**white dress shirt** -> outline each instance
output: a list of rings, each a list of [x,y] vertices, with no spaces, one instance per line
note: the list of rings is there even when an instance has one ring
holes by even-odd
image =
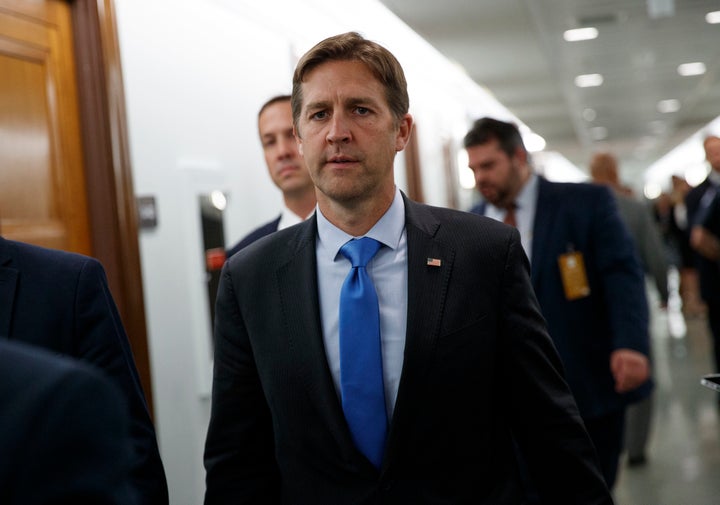
[[[283,204],[278,225],[278,230],[282,230],[289,227],[300,223],[309,217],[313,212],[303,218],[299,216],[292,211],[285,205]]]

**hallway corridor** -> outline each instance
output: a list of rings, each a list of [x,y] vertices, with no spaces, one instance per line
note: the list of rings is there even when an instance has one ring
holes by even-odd
[[[649,291],[651,306],[654,371],[656,383],[653,418],[647,453],[647,464],[630,468],[623,459],[614,495],[618,505],[720,505],[720,424],[717,393],[699,384],[701,376],[712,371],[711,344],[705,317],[682,318],[676,290],[671,287],[671,298],[667,312],[659,310],[654,290]],[[671,284],[674,279],[671,273]]]

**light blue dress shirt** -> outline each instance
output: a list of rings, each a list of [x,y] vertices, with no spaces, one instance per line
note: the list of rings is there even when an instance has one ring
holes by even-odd
[[[371,229],[364,235],[381,242],[382,246],[374,258],[368,263],[367,270],[374,284],[377,293],[380,311],[380,325],[384,386],[388,419],[392,417],[403,365],[407,320],[407,244],[405,226],[405,209],[400,191],[396,188],[395,198],[389,209]],[[339,305],[341,287],[351,268],[351,263],[338,251],[346,242],[354,238],[330,223],[318,208],[317,213],[318,234],[316,244],[316,254],[318,270],[318,288],[323,335],[326,355],[337,393],[340,398]]]
[[[518,195],[515,201],[516,206],[515,213],[517,228],[521,236],[521,243],[529,259],[532,260],[533,228],[538,195],[538,179],[536,175],[532,173]],[[497,207],[488,202],[485,208],[485,216],[492,218],[499,221],[504,221],[506,213],[506,209]]]

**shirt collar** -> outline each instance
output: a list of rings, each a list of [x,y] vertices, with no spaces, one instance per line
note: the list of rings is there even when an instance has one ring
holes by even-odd
[[[403,200],[399,190],[396,186],[395,196],[391,205],[386,212],[364,236],[369,237],[394,250],[398,248],[405,225],[405,209]],[[324,245],[324,249],[330,255],[329,260],[334,261],[343,245],[354,237],[346,233],[329,222],[318,207],[316,212],[317,218],[318,240]]]
[[[283,204],[278,225],[278,230],[284,229],[299,223],[311,216],[312,212],[307,216],[303,217],[299,216],[292,211],[284,204]],[[313,211],[315,210],[313,207]]]

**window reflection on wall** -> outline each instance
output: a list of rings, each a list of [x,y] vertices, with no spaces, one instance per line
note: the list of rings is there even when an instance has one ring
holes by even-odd
[[[214,327],[215,303],[221,270],[226,258],[224,233],[223,212],[227,203],[225,195],[220,191],[214,191],[209,194],[203,194],[199,196],[200,204],[201,219],[208,299],[210,311],[210,318],[211,328]]]

